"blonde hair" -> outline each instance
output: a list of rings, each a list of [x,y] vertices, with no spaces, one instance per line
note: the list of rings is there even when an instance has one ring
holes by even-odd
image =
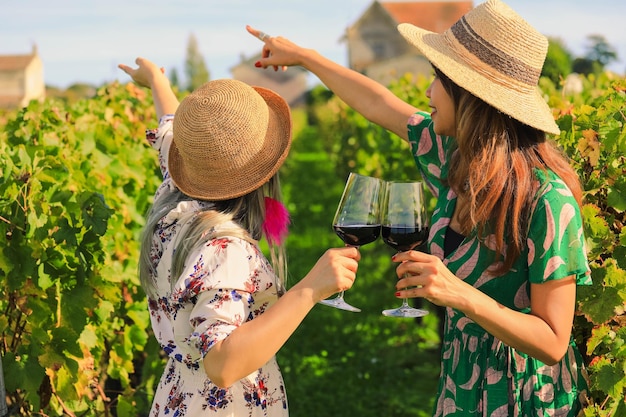
[[[179,219],[180,223],[190,222],[184,235],[178,237],[171,266],[170,279],[172,285],[183,272],[187,258],[193,251],[210,240],[221,237],[238,237],[255,245],[263,236],[263,223],[265,219],[265,195],[280,201],[282,200],[279,181],[277,173],[263,186],[243,196],[227,200],[219,201],[205,202],[202,209],[191,213],[185,218]],[[139,267],[140,281],[143,289],[150,298],[157,297],[155,282],[156,273],[155,266],[149,256],[155,229],[160,220],[181,202],[194,200],[179,191],[163,196],[157,200],[148,213],[142,236]],[[278,245],[268,241],[270,253],[270,261],[278,278],[276,283],[279,295],[285,291],[287,272],[286,252],[283,244]]]

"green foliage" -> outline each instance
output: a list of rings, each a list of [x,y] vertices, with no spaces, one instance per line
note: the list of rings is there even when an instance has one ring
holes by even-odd
[[[196,36],[191,34],[188,41],[185,62],[185,72],[187,83],[187,91],[192,91],[199,87],[210,79],[210,75],[205,63],[203,56],[200,52]]]
[[[591,61],[596,62],[602,66],[602,68],[618,59],[617,52],[615,48],[607,42],[606,38],[602,35],[596,34],[592,34],[587,37],[588,44],[586,48],[586,52],[585,57]]]
[[[32,103],[9,120],[0,137],[0,235],[4,240],[0,254],[0,280],[3,296],[0,300],[2,339],[1,351],[10,408],[17,414],[65,415],[75,413],[106,414],[118,404],[133,405],[127,415],[137,415],[132,407],[145,408],[149,402],[145,384],[150,379],[134,380],[135,367],[143,362],[160,361],[159,355],[141,356],[149,337],[149,319],[137,278],[138,234],[157,182],[155,158],[143,141],[145,122],[155,119],[145,91],[113,85],[99,89],[94,99],[81,101],[66,109],[61,102]]]
[[[599,74],[603,69],[602,65],[599,62],[591,60],[587,58],[582,57],[578,57],[573,60],[572,65],[572,70],[573,72],[585,75],[594,74]]]
[[[579,311],[582,316],[577,319],[578,334],[586,343],[585,352],[588,358],[593,402],[586,415],[603,416],[625,415],[626,372],[626,349],[624,343],[626,319],[626,115],[626,79],[612,79],[605,74],[586,78],[584,91],[579,97],[571,98],[551,96],[551,105],[560,113],[557,121],[561,129],[559,142],[570,156],[583,184],[585,195],[585,205],[583,212],[589,259],[592,269],[593,286],[578,288]]]
[[[0,253],[0,328],[3,337],[0,346],[10,407],[15,415],[147,415],[155,386],[163,368],[164,358],[151,332],[145,299],[137,279],[138,239],[144,216],[159,180],[155,153],[145,143],[144,130],[156,125],[151,99],[145,90],[114,84],[99,89],[93,98],[69,104],[53,101],[34,103],[17,113],[1,116],[4,128],[0,133],[0,234],[5,240]],[[354,287],[345,294],[348,301],[364,310],[358,315],[317,305],[278,355],[287,386],[293,416],[426,416],[431,414],[439,369],[437,308],[426,305],[434,313],[415,321],[383,317],[380,310],[396,305],[392,251],[379,241],[362,247],[362,260]],[[626,136],[624,124],[626,80],[593,75],[583,79],[584,92],[570,97],[544,78],[541,83],[563,133],[556,139],[570,156],[585,189],[584,217],[593,285],[579,289],[575,335],[587,359],[592,391],[586,416],[624,415],[625,363],[626,232],[624,227],[626,204]],[[362,118],[322,87],[311,92],[309,107],[293,113],[298,125],[292,152],[280,175],[293,220],[288,245],[291,284],[303,277],[326,248],[342,245],[329,226],[349,171],[391,179],[420,179],[404,142]],[[391,86],[395,94],[424,109],[427,80],[402,78]]]
[[[177,69],[175,67],[171,69],[169,77],[171,86],[176,88],[180,88],[180,82]]]
[[[575,58],[571,63],[571,71],[579,74],[588,75],[592,74],[597,75],[601,75],[607,65],[619,59],[615,48],[607,42],[603,35],[593,34],[587,37],[587,41],[586,50],[584,56]],[[548,54],[548,58],[552,58],[549,47]],[[549,76],[555,82],[557,81],[548,74],[544,74]]]
[[[541,74],[551,80],[554,84],[558,85],[572,70],[572,54],[566,47],[563,41],[560,39],[550,38],[549,43],[548,50]]]

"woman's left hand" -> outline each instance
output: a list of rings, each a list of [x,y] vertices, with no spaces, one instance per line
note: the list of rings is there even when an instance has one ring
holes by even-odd
[[[133,68],[128,65],[123,64],[119,64],[118,67],[130,76],[135,83],[143,87],[152,88],[156,78],[166,78],[164,74],[165,70],[161,67],[159,67],[154,63],[142,57],[138,57],[135,61],[137,68]]]
[[[446,306],[462,310],[464,297],[468,290],[473,288],[455,276],[443,263],[438,257],[417,251],[412,250],[393,255],[392,261],[400,263],[396,269],[399,279],[396,284],[396,298],[409,298],[422,297],[439,306]]]

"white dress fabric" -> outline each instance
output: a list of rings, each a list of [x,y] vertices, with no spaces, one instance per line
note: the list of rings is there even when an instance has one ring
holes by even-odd
[[[168,361],[155,393],[150,416],[184,417],[219,416],[288,416],[288,408],[283,379],[275,357],[256,371],[226,389],[217,387],[206,375],[202,361],[207,352],[219,341],[224,339],[240,325],[262,314],[278,299],[277,278],[268,261],[257,245],[236,237],[222,237],[209,240],[200,248],[189,255],[185,263],[184,271],[179,277],[169,277],[177,239],[184,235],[189,219],[206,203],[192,199],[180,203],[161,219],[154,231],[150,254],[156,273],[153,278],[158,294],[148,299],[150,315],[155,336],[168,356]],[[178,192],[167,171],[167,157],[172,138],[172,115],[166,115],[160,120],[158,129],[147,131],[146,138],[158,152],[163,181],[155,195],[155,201],[169,193]],[[248,347],[252,352],[256,347],[252,345]]]

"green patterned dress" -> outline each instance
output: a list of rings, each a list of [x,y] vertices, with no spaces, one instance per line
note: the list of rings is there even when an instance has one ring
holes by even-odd
[[[456,194],[441,181],[448,173],[448,150],[455,139],[437,136],[432,129],[432,122],[428,113],[418,112],[409,119],[408,130],[412,154],[426,182],[438,201],[431,220],[431,228],[428,245],[430,253],[439,257],[456,276],[511,309],[525,313],[530,313],[530,283],[540,283],[574,275],[578,285],[589,285],[591,281],[584,245],[582,219],[578,206],[568,187],[551,171],[535,170],[538,191],[534,202],[526,249],[506,275],[495,278],[485,273],[493,254],[492,240],[487,237],[482,243],[473,235],[467,236],[456,250],[444,257],[444,237],[456,204]],[[557,365],[549,366],[504,344],[459,311],[447,307],[442,345],[442,365],[434,416],[575,416],[584,401],[588,387],[582,357],[572,340],[564,357]]]

